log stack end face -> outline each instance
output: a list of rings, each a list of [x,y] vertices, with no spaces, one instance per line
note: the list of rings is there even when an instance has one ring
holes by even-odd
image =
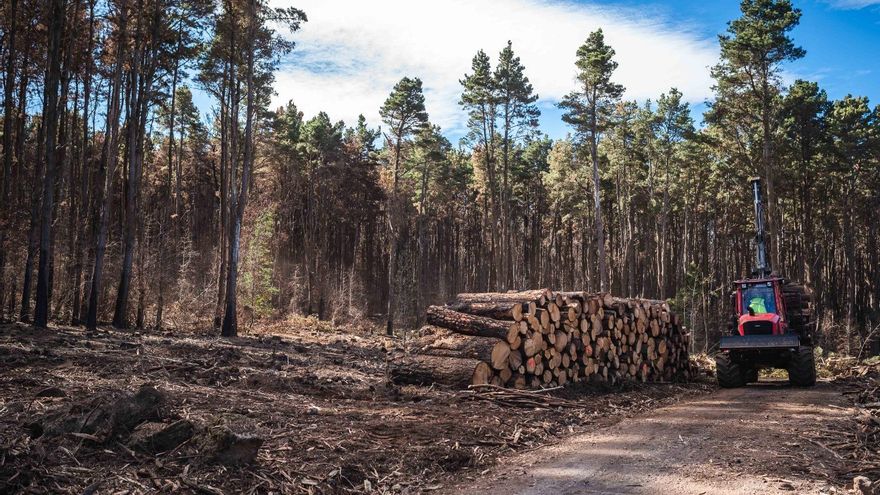
[[[415,354],[396,359],[391,365],[391,377],[395,382],[419,384],[436,383],[457,387],[486,384],[518,388],[535,388],[564,385],[584,381],[603,381],[615,383],[628,380],[649,381],[681,381],[689,379],[688,335],[678,326],[678,320],[665,301],[617,298],[607,293],[553,292],[549,288],[517,292],[460,294],[445,306],[430,306],[426,313],[427,324],[447,329],[456,336],[445,339],[432,337],[416,346]]]

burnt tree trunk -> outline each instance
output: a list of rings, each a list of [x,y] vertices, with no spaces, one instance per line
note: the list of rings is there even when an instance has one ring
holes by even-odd
[[[95,256],[90,285],[86,323],[87,329],[94,330],[97,326],[97,317],[98,305],[102,289],[104,258],[112,197],[114,189],[116,170],[118,161],[119,112],[125,49],[127,37],[127,27],[128,16],[127,1],[123,0],[119,10],[120,14],[118,29],[119,38],[116,44],[115,66],[107,112],[108,132],[109,137],[104,141],[99,172],[99,177],[103,181],[97,223],[97,233],[95,241]]]
[[[56,143],[58,124],[58,106],[61,65],[61,37],[64,29],[65,11],[63,0],[53,0],[49,6],[49,24],[48,70],[45,83],[44,98],[45,174],[43,183],[40,228],[39,255],[36,300],[34,319],[35,326],[44,328],[48,325],[51,276],[51,243],[56,165],[58,154]]]

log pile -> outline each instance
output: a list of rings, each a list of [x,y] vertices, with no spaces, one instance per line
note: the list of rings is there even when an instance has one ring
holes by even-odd
[[[690,376],[688,353],[689,335],[683,331],[676,316],[665,301],[618,298],[606,293],[562,292],[541,289],[506,293],[463,293],[444,306],[430,306],[427,310],[427,324],[448,329],[451,333],[425,336],[416,343],[414,351],[392,361],[390,369],[391,379],[397,383],[426,385],[436,383],[459,387],[487,384],[520,389],[562,386],[572,382],[599,381],[614,383],[626,380],[638,380],[643,382],[687,380]]]

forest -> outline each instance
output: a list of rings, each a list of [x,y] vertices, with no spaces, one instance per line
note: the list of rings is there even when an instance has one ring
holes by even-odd
[[[615,52],[598,25],[590,28],[577,48],[571,92],[558,103],[571,134],[550,140],[538,124],[538,93],[512,43],[502,39],[474,54],[468,73],[447,75],[461,81],[460,108],[468,121],[467,136],[455,143],[430,119],[419,74],[402,74],[379,110],[383,125],[338,121],[324,112],[306,117],[294,101],[272,109],[274,74],[308,21],[308,11],[272,8],[266,0],[4,0],[0,9],[3,108],[0,231],[0,319],[23,322],[144,329],[212,328],[229,337],[258,324],[303,315],[338,324],[369,327],[390,334],[422,325],[427,305],[444,303],[457,293],[552,287],[559,290],[607,291],[618,296],[668,300],[693,334],[691,351],[710,350],[727,325],[732,283],[753,269],[754,214],[748,178],[760,175],[765,185],[770,256],[773,269],[813,289],[821,347],[856,356],[870,351],[880,325],[880,106],[857,94],[832,100],[817,82],[784,78],[786,65],[809,54],[791,35],[802,13],[787,0],[742,0],[741,13],[718,38],[721,55],[711,70],[714,94],[699,122],[682,92],[672,87],[648,101],[629,101],[615,77]],[[211,109],[198,108],[194,95],[208,95]]]

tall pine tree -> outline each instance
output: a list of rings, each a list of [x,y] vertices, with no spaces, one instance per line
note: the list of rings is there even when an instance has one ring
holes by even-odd
[[[406,140],[413,134],[421,130],[428,123],[428,116],[425,107],[425,100],[422,88],[422,81],[418,78],[403,77],[394,87],[391,93],[380,109],[380,114],[383,121],[391,130],[387,138],[393,148],[392,153],[392,181],[387,210],[388,240],[388,263],[387,310],[386,333],[393,336],[395,301],[395,287],[398,244],[398,223],[396,218],[398,207],[398,189],[401,172],[401,153]]]
[[[601,291],[609,290],[609,276],[606,257],[604,227],[601,205],[601,191],[598,148],[601,136],[608,128],[612,121],[611,116],[615,104],[623,94],[624,89],[622,85],[612,82],[611,77],[618,65],[613,59],[615,52],[605,41],[603,31],[599,29],[589,35],[588,39],[577,51],[576,61],[578,88],[565,96],[559,106],[566,110],[562,120],[573,126],[578,136],[588,148],[592,170],[594,205],[594,227],[598,253],[598,265]]]

